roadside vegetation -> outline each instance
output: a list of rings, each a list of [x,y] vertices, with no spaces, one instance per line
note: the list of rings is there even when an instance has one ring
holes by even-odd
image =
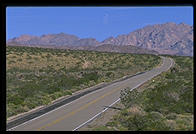
[[[135,131],[169,131],[173,130],[177,131],[188,130],[193,130],[193,84],[193,57],[167,56],[174,59],[175,64],[169,71],[165,72],[158,76],[153,79],[142,86],[132,91],[128,88],[122,90],[121,95],[121,104],[123,104],[123,109],[117,114],[108,122],[107,122],[105,126],[100,126],[93,129],[94,130],[109,130],[128,131],[126,130]]]
[[[42,48],[22,47],[6,46],[6,86],[7,118],[16,115],[20,113],[26,112],[39,106],[51,104],[50,103],[54,100],[63,96],[70,95],[75,92],[82,89],[98,84],[102,82],[109,82],[116,79],[120,78],[126,75],[130,75],[134,74],[138,72],[146,71],[151,69],[159,64],[161,60],[158,56],[150,55],[123,54],[115,53],[94,52],[86,51],[70,50],[50,49]]]

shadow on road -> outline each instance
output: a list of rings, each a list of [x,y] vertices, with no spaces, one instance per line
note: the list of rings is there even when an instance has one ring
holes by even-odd
[[[119,110],[123,110],[121,108],[115,107],[104,106],[105,108],[109,108]]]

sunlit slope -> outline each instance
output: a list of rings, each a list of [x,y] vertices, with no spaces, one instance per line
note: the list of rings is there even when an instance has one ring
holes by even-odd
[[[122,77],[126,75],[129,75],[151,69],[159,64],[161,60],[158,56],[150,55],[136,55],[130,54],[108,53],[99,52],[81,51],[77,51],[54,49],[35,48],[27,47],[12,47],[8,46],[10,47],[6,47],[6,77],[7,97],[6,95],[7,103],[7,117],[9,117],[24,112],[28,111],[38,106],[50,104],[54,100],[58,98],[63,96],[70,95],[74,92],[78,90],[86,88],[97,84],[103,82],[108,82]]]

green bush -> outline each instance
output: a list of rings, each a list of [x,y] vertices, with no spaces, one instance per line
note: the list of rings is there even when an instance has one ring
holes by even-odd
[[[134,90],[130,91],[130,88],[127,87],[127,88],[121,90],[120,95],[121,103],[127,108],[137,103],[137,99],[139,94],[137,90]]]
[[[7,97],[8,111],[7,117],[15,115],[23,111],[26,111],[41,105],[47,105],[53,100],[66,95],[70,95],[73,93],[70,91],[75,91],[89,87],[99,83],[105,81],[109,82],[115,79],[122,77],[127,74],[139,71],[144,70],[141,62],[148,63],[153,62],[152,64],[155,65],[156,60],[156,56],[149,56],[151,60],[150,62],[145,62],[149,60],[147,58],[145,61],[137,59],[144,59],[145,55],[141,55],[109,53],[96,52],[67,50],[51,49],[40,48],[26,47],[15,47],[8,46],[6,49],[6,53],[9,53],[6,60],[7,60],[9,69],[7,67],[6,74]],[[23,61],[23,58],[17,58],[16,60],[10,59],[9,54],[19,55],[23,55],[24,53],[28,55],[26,57],[28,65],[26,67],[18,65],[14,66],[12,65],[18,61]],[[66,59],[67,56],[72,57],[76,58],[71,62],[76,63],[71,66],[66,63],[65,65],[63,61],[57,62],[53,58],[54,55],[56,55],[61,59],[60,57]],[[33,67],[38,65],[36,61],[42,58],[47,59],[46,67]],[[85,60],[89,60],[91,63],[89,68],[82,69],[82,64]],[[137,64],[130,62],[130,59],[135,59],[138,61]],[[58,70],[56,68],[60,68],[60,65],[65,67]],[[40,55],[39,57],[35,57],[36,55]],[[43,54],[48,54],[44,57]],[[104,62],[104,68],[102,63],[102,62]],[[51,65],[52,62],[56,62]],[[39,75],[36,73],[39,72]],[[148,65],[146,69],[149,67]]]
[[[177,118],[177,114],[175,113],[171,113],[169,114],[165,117],[169,120],[175,120]]]
[[[167,72],[162,74],[155,78],[155,82],[151,82],[147,85],[145,90],[141,92],[137,92],[136,89],[132,91],[129,91],[129,87],[121,91],[121,102],[125,107],[121,112],[112,119],[116,123],[110,124],[114,127],[121,128],[121,127],[129,130],[133,130],[138,131],[138,130],[147,131],[158,130],[158,131],[162,130],[166,131],[171,130],[193,130],[193,121],[192,117],[185,115],[188,114],[193,114],[193,59],[189,57],[172,57],[176,62],[175,66]],[[144,110],[143,114],[135,113],[131,113],[127,110],[134,105],[138,105]],[[140,62],[137,59],[136,62]]]

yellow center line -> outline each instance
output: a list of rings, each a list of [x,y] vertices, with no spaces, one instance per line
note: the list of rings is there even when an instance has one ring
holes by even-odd
[[[84,109],[100,100],[109,95],[122,88],[121,86],[121,88],[117,88],[117,89],[107,93],[94,100],[93,101],[88,103],[83,106],[82,106],[78,109],[76,109],[76,110],[69,113],[65,115],[64,116],[57,119],[52,122],[45,125],[37,129],[39,132],[42,128],[43,129],[47,127],[49,127],[65,119],[66,118],[71,116]]]

